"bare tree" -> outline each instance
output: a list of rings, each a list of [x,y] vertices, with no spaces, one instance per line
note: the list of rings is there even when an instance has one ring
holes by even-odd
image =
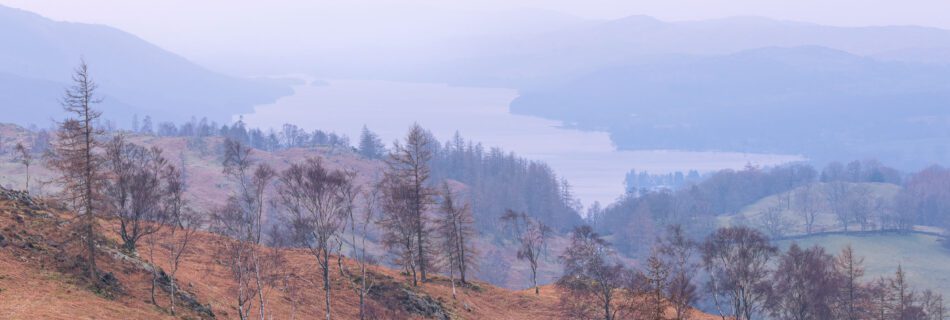
[[[321,268],[325,293],[326,319],[331,319],[331,303],[330,260],[332,252],[339,247],[333,245],[342,232],[348,216],[346,210],[352,206],[352,199],[341,194],[352,182],[344,172],[327,170],[318,159],[309,159],[303,163],[293,164],[281,173],[278,186],[278,193],[282,207],[290,214],[290,219],[297,242],[309,249],[316,258]]]
[[[547,225],[528,216],[526,213],[507,210],[505,214],[501,218],[513,232],[515,238],[519,244],[517,255],[518,260],[527,260],[529,264],[531,272],[532,286],[534,287],[536,295],[540,294],[537,278],[538,269],[541,258],[545,255],[547,248],[547,243],[551,230]]]
[[[432,142],[428,133],[418,124],[413,124],[405,139],[405,145],[395,142],[387,163],[389,167],[387,176],[405,186],[406,190],[402,193],[407,205],[405,207],[410,219],[416,248],[414,257],[417,261],[413,264],[419,269],[419,279],[423,282],[427,281],[427,268],[431,266],[432,262],[430,258],[431,252],[427,221],[425,213],[432,202],[433,191],[426,185],[430,175],[429,161],[432,157],[431,144]],[[413,281],[416,285],[415,273],[413,273],[414,277]]]
[[[666,293],[668,292],[670,283],[671,267],[660,256],[657,250],[653,250],[647,259],[645,269],[642,274],[645,279],[645,290],[646,294],[645,298],[647,307],[647,319],[656,320],[664,320],[669,301],[666,297]]]
[[[16,143],[14,150],[15,154],[14,156],[16,161],[23,165],[25,169],[25,191],[29,192],[30,172],[30,168],[33,159],[31,150],[30,150],[21,143]]]
[[[813,233],[817,218],[822,209],[822,200],[818,194],[817,195],[818,189],[812,184],[810,184],[795,190],[793,199],[798,212],[802,216],[806,233],[809,234]]]
[[[854,185],[848,189],[847,195],[845,201],[845,210],[849,211],[849,216],[860,226],[862,231],[868,230],[871,225],[872,212],[875,208],[874,199],[870,189],[864,185]]]
[[[942,295],[926,289],[921,295],[920,300],[920,304],[927,316],[926,320],[942,320],[946,319],[946,307],[943,301]]]
[[[919,319],[919,317],[914,316],[918,311],[915,305],[916,301],[916,294],[907,282],[906,275],[901,265],[898,265],[897,269],[889,284],[891,295],[894,298],[892,307],[892,311],[896,319],[904,320],[905,319]]]
[[[781,237],[790,227],[790,223],[783,214],[783,208],[779,206],[771,206],[760,212],[759,221],[760,226],[773,237]]]
[[[675,313],[675,320],[681,320],[689,319],[692,304],[698,297],[693,280],[699,268],[697,248],[698,244],[686,236],[681,226],[674,225],[668,227],[666,235],[657,242],[657,251],[665,263],[670,266],[670,279],[666,297],[672,306]]]
[[[773,280],[775,293],[775,300],[770,309],[773,316],[779,319],[797,320],[820,319],[832,319],[834,304],[840,279],[834,269],[834,257],[825,253],[823,248],[817,246],[803,250],[798,245],[793,243],[784,255],[779,256],[777,269],[773,274]]]
[[[874,320],[888,320],[893,319],[893,310],[894,298],[890,290],[889,285],[891,280],[882,276],[873,282],[869,290],[869,294],[872,296],[870,308]]]
[[[634,273],[618,262],[609,244],[588,226],[575,227],[571,237],[571,242],[560,257],[564,267],[564,274],[557,282],[557,287],[562,290],[561,301],[569,316],[573,318],[592,319],[598,314],[605,320],[638,318],[636,296],[642,291],[634,285]]]
[[[462,284],[466,283],[466,270],[475,264],[477,255],[476,250],[470,240],[475,237],[474,223],[469,204],[465,203],[460,205],[456,202],[452,191],[447,183],[443,183],[442,200],[440,211],[441,215],[436,222],[441,242],[439,247],[448,268],[453,291],[453,299],[455,295],[455,272],[458,271]]]
[[[858,306],[858,302],[861,300],[864,293],[859,280],[864,274],[863,262],[863,258],[855,256],[852,247],[848,244],[839,254],[835,260],[835,269],[842,279],[842,284],[838,295],[841,307],[838,308],[843,315],[838,318],[849,320],[855,320],[865,318]]]
[[[395,255],[394,262],[402,267],[406,275],[411,277],[413,286],[417,286],[417,248],[416,243],[417,239],[415,230],[416,222],[410,207],[411,190],[395,176],[385,176],[377,187],[383,195],[381,200],[382,214],[379,224],[383,232],[382,243],[386,248]]]
[[[720,298],[724,296],[731,301],[730,306],[734,315],[737,320],[749,320],[763,308],[771,290],[768,279],[770,274],[769,265],[771,259],[777,253],[777,248],[771,245],[765,235],[755,230],[739,226],[719,229],[708,237],[702,246],[703,264],[709,276],[707,287],[713,298],[721,315],[724,319]]]
[[[159,231],[164,224],[166,216],[163,204],[166,200],[166,174],[171,167],[161,154],[161,150],[154,147],[150,149],[127,142],[122,134],[113,138],[106,146],[106,160],[108,170],[105,188],[109,205],[109,212],[119,220],[118,233],[123,241],[123,249],[130,254],[136,254],[136,244],[139,239]]]
[[[266,190],[276,175],[275,171],[267,164],[256,164],[251,158],[251,149],[239,142],[231,139],[226,139],[223,146],[224,150],[223,171],[236,186],[234,193],[230,196],[224,206],[215,211],[212,217],[212,230],[236,240],[226,241],[220,247],[222,251],[220,254],[227,257],[233,278],[238,285],[237,298],[240,319],[246,319],[252,304],[250,299],[256,298],[258,302],[259,315],[262,320],[266,318],[266,298],[264,290],[268,269],[265,248],[261,247],[264,224],[264,215]]]
[[[215,209],[212,215],[211,231],[231,239],[219,239],[216,255],[222,258],[224,265],[228,267],[229,274],[237,286],[234,297],[236,302],[235,308],[240,319],[248,320],[250,311],[253,306],[253,301],[260,291],[253,287],[254,283],[254,250],[253,243],[247,240],[249,224],[247,215],[236,198],[232,196],[228,198],[225,204]]]
[[[176,276],[184,256],[188,252],[197,232],[204,223],[201,215],[196,212],[189,210],[184,210],[180,212],[177,221],[177,228],[172,228],[170,240],[166,242],[167,257],[169,265],[171,266],[169,274],[169,282],[170,311],[172,315],[175,315],[177,292]]]
[[[98,287],[99,281],[96,264],[96,247],[95,242],[97,225],[95,214],[100,208],[99,202],[101,195],[101,175],[102,157],[96,152],[102,132],[95,127],[101,113],[92,107],[102,101],[96,94],[98,86],[91,77],[85,61],[81,61],[79,66],[75,69],[72,78],[73,85],[66,89],[61,103],[66,111],[74,116],[60,123],[52,153],[49,159],[50,166],[60,172],[59,182],[63,185],[67,201],[74,204],[81,217],[80,233],[84,241],[87,276]]]
[[[353,247],[353,254],[357,263],[358,269],[358,275],[353,283],[353,288],[359,299],[359,318],[362,320],[367,317],[366,310],[366,297],[376,284],[368,271],[369,265],[373,263],[373,259],[369,254],[367,248],[367,239],[370,233],[370,226],[377,218],[380,214],[380,198],[381,196],[379,188],[370,188],[362,193],[363,201],[362,214],[357,217],[356,210],[350,210],[348,213],[348,218],[351,229],[351,235]],[[355,277],[350,275],[351,279]]]
[[[845,232],[848,231],[850,222],[852,221],[851,212],[848,208],[847,203],[848,194],[849,190],[849,186],[847,182],[839,181],[832,181],[825,184],[825,196],[830,208],[841,224]]]
[[[183,160],[180,167],[170,166],[164,175],[166,180],[165,189],[166,200],[164,204],[167,217],[171,225],[180,228],[184,228],[183,216],[186,209],[186,201],[184,196],[187,189],[187,185],[185,169],[185,165]]]

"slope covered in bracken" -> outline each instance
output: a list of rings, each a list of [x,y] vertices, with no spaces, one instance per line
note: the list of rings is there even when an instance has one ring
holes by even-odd
[[[52,208],[19,192],[0,188],[0,317],[4,319],[157,319],[170,318],[168,293],[161,279],[156,290],[157,306],[150,304],[151,266],[145,249],[140,249],[138,257],[122,254],[113,231],[114,222],[100,219],[100,230],[98,264],[108,287],[101,290],[92,290],[82,275],[82,266],[78,257],[80,248],[71,237],[75,216],[68,212]],[[558,319],[556,300],[547,295],[538,297],[528,293],[498,288],[481,282],[459,287],[455,300],[448,279],[438,276],[416,288],[410,287],[400,273],[381,267],[370,267],[376,285],[367,302],[373,319]],[[196,235],[193,248],[186,253],[176,278],[184,294],[178,298],[184,302],[177,307],[179,318],[237,318],[232,297],[236,287],[228,275],[227,267],[216,254],[218,246],[230,240],[213,234],[201,232]],[[293,271],[300,279],[296,292],[288,290],[277,281],[265,291],[268,318],[281,319],[311,319],[324,317],[322,285],[315,259],[305,250],[285,250],[284,257],[287,262],[281,269]],[[333,268],[333,311],[337,319],[352,319],[358,316],[358,298],[349,285],[350,281]],[[155,264],[163,270],[169,270],[164,245],[175,238],[166,230],[156,235]],[[344,267],[356,268],[352,261],[344,260]]]

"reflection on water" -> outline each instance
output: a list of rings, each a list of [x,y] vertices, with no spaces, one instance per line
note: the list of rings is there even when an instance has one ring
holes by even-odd
[[[480,141],[487,146],[498,146],[531,159],[542,160],[550,164],[559,175],[569,180],[574,187],[575,194],[586,204],[596,201],[607,204],[623,193],[624,174],[631,169],[661,173],[694,169],[704,171],[726,168],[741,168],[747,164],[770,165],[803,159],[799,156],[716,152],[696,152],[657,150],[639,151],[616,151],[605,132],[589,132],[559,128],[559,122],[539,118],[508,113],[508,105],[518,94],[512,89],[455,87],[447,85],[355,80],[330,81],[328,86],[303,85],[295,87],[296,93],[272,104],[257,106],[253,114],[244,115],[244,119],[250,126],[277,129],[284,123],[293,123],[309,130],[318,129],[346,134],[355,142],[364,123],[386,141],[401,138],[412,122],[417,122],[434,133],[441,140],[449,139],[457,129],[465,138]]]

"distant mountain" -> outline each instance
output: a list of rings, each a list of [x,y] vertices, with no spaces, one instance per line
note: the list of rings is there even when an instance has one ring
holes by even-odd
[[[193,116],[208,116],[218,120],[230,119],[231,115],[248,111],[254,105],[270,102],[283,95],[291,93],[289,86],[275,81],[236,78],[212,72],[130,34],[107,26],[53,21],[26,11],[0,6],[0,43],[4,44],[0,52],[0,105],[5,112],[4,121],[45,124],[51,119],[60,119],[63,114],[57,100],[68,83],[73,69],[82,57],[86,60],[105,100],[101,107],[109,118],[125,123],[135,114],[150,115],[157,120],[183,120]]]
[[[439,53],[445,62],[427,71],[433,79],[459,84],[529,88],[559,83],[603,68],[636,64],[648,64],[682,55],[719,55],[766,47],[821,46],[863,56],[890,56],[895,60],[915,62],[937,62],[950,63],[950,56],[941,55],[939,48],[950,48],[950,30],[912,26],[840,27],[776,20],[758,17],[741,17],[696,21],[666,22],[647,16],[631,16],[625,18],[607,21],[591,21],[537,35],[503,38],[458,40],[446,46],[455,50]]]
[[[614,142],[623,149],[674,149],[796,153],[820,160],[878,157],[888,163],[910,166],[950,162],[950,150],[946,144],[950,133],[950,67],[920,64],[881,61],[823,47],[808,46],[787,48],[770,47],[723,55],[671,58],[661,62],[602,69],[560,84],[526,91],[510,105],[513,112],[557,119],[583,128],[608,130]]]

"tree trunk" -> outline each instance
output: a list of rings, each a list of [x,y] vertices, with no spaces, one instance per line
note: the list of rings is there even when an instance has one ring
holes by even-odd
[[[323,254],[322,252],[324,262],[322,268],[322,272],[324,284],[325,294],[326,320],[331,320],[331,289],[330,285],[329,256],[327,250],[323,250]]]
[[[175,273],[174,270],[170,276],[170,311],[173,316],[175,315],[176,297],[175,298],[176,290]]]
[[[427,278],[426,274],[425,255],[423,251],[424,246],[422,241],[423,239],[423,227],[422,223],[421,212],[418,212],[417,221],[417,245],[419,266],[420,274],[420,278],[421,282],[425,282]]]
[[[458,255],[458,265],[460,273],[460,280],[462,284],[467,283],[465,274],[466,270],[466,260],[464,236],[464,231],[463,233],[460,225],[456,230],[458,237],[458,243],[457,245],[459,254]]]
[[[152,304],[157,306],[157,303],[155,297],[155,289],[157,282],[157,273],[156,269],[157,267],[153,265],[152,270],[152,275],[150,293],[150,299]]]
[[[450,268],[450,279],[452,291],[452,297],[454,301],[457,297],[456,292],[455,280],[454,275],[454,268]]]
[[[537,281],[537,267],[533,265],[532,268],[532,283],[535,289],[535,293],[538,297],[540,293],[539,288]]]
[[[254,258],[255,278],[258,294],[259,302],[259,306],[260,320],[265,320],[265,301],[263,291],[263,284],[261,280],[261,277],[259,269],[259,261],[256,254],[252,257]]]

